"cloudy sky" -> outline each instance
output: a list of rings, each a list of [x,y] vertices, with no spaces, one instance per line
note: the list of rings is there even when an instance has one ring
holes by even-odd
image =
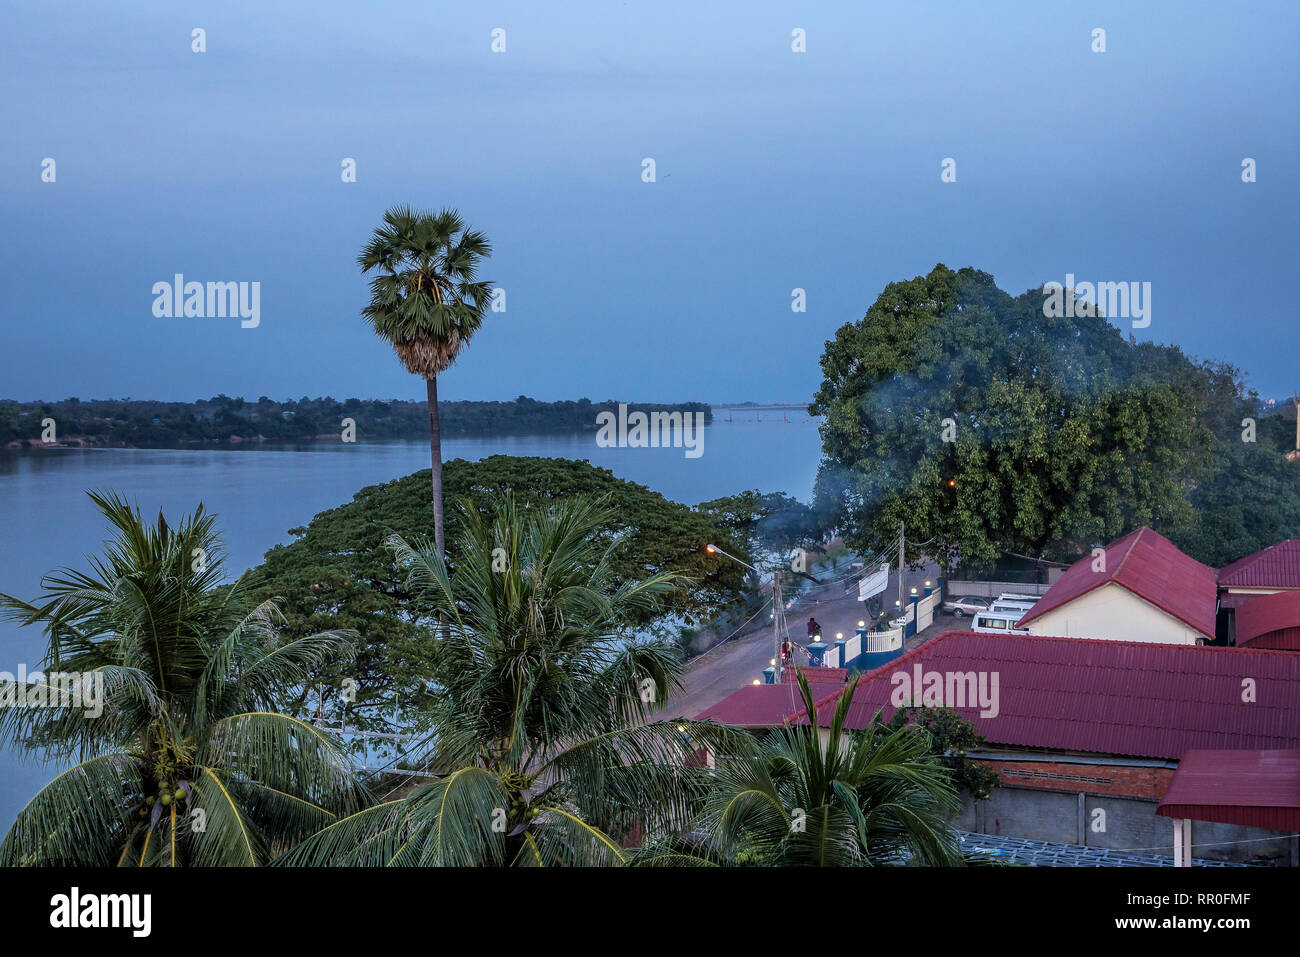
[[[928,272],[936,263],[985,269],[1010,293],[1066,279],[1151,282],[1151,325],[1134,333],[1241,366],[1262,395],[1285,395],[1298,384],[1295,292],[1300,265],[1300,3],[1055,4],[998,2],[555,2],[313,3],[289,12],[261,2],[6,3],[0,14],[0,235],[4,266],[0,398],[194,398],[215,395],[423,397],[423,389],[358,319],[366,289],[354,256],[387,205],[454,206],[491,237],[496,250],[483,275],[506,290],[507,311],[493,315],[441,389],[443,398],[808,400],[820,380],[817,357],[837,326],[860,317],[887,282]],[[262,323],[154,317],[152,287],[178,273],[190,280],[260,282]],[[793,288],[806,289],[807,312],[790,311]],[[1257,183],[1241,182],[1244,157],[1257,161]],[[342,160],[355,159],[357,182],[341,182]],[[956,160],[956,182],[941,182],[943,159]],[[193,29],[206,30],[206,53],[192,52]],[[656,161],[657,182],[642,182],[643,159]],[[806,31],[806,53],[791,51],[794,29]],[[1106,53],[1093,52],[1093,29],[1105,29]],[[42,182],[43,159],[55,160],[55,182]],[[505,53],[491,50],[495,28],[504,29]]]

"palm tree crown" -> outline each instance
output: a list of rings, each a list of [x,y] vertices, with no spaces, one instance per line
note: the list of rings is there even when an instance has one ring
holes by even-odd
[[[389,209],[356,260],[364,273],[379,270],[371,281],[371,302],[361,311],[376,333],[393,346],[403,364],[413,374],[429,380],[453,365],[461,349],[479,329],[491,297],[490,283],[474,279],[481,259],[491,255],[491,247],[484,233],[468,228],[459,213],[451,208],[433,212],[398,206]]]
[[[430,432],[431,478],[435,543],[440,554],[444,552],[442,472],[437,376],[455,362],[461,350],[482,325],[483,316],[491,298],[490,283],[474,279],[480,260],[492,253],[484,233],[468,228],[456,210],[414,211],[408,206],[396,206],[385,212],[384,221],[357,257],[363,273],[379,270],[371,281],[371,300],[361,313],[378,335],[392,345],[404,367],[425,380]]]
[[[23,809],[0,846],[0,865],[256,865],[360,805],[362,799],[344,755],[333,739],[307,723],[276,712],[276,700],[305,686],[316,666],[349,648],[345,633],[328,632],[286,642],[277,635],[278,610],[271,601],[251,608],[244,602],[242,582],[223,589],[220,549],[212,516],[199,509],[173,527],[161,516],[149,527],[136,510],[114,494],[90,494],[116,533],[87,572],[64,569],[44,576],[45,595],[33,603],[0,594],[0,613],[25,625],[42,624],[49,640],[44,673],[77,674],[102,683],[101,708],[0,708],[0,744],[16,743],[42,750],[47,760],[77,763],[46,786]]]
[[[799,674],[799,687],[811,724],[781,728],[764,739],[735,738],[736,747],[719,756],[717,777],[707,798],[701,824],[707,854],[725,864],[855,866],[910,862],[923,864],[960,865],[963,861],[948,821],[957,809],[956,794],[938,757],[929,753],[927,736],[907,727],[890,732],[873,725],[867,730],[847,736],[842,728],[857,684],[854,674],[841,695],[826,736],[817,729],[815,702],[804,674]]]
[[[298,864],[432,865],[618,864],[627,858],[620,838],[639,826],[649,832],[687,828],[703,786],[702,769],[685,767],[683,754],[726,732],[690,722],[649,720],[652,711],[677,684],[683,667],[666,645],[632,639],[622,632],[633,611],[653,605],[676,581],[665,573],[641,582],[614,585],[608,560],[613,543],[600,543],[600,528],[609,516],[599,504],[577,499],[529,512],[506,495],[487,521],[468,503],[462,504],[453,576],[436,549],[395,536],[389,541],[399,562],[409,568],[411,587],[448,626],[434,650],[434,680],[440,692],[428,764],[440,777],[404,798],[359,813],[307,840],[284,859]]]

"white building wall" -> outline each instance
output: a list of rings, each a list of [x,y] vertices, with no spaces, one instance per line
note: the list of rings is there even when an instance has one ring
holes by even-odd
[[[1179,644],[1192,644],[1211,639],[1124,588],[1113,583],[1107,583],[1033,620],[1026,626],[1032,635],[1089,638]]]

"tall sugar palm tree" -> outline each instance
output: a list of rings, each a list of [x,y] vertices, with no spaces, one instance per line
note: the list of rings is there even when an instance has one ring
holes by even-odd
[[[843,727],[857,681],[850,681],[840,698],[825,739],[816,726],[794,726],[776,730],[765,739],[739,738],[718,758],[718,768],[700,824],[707,856],[720,863],[792,866],[860,866],[906,861],[930,865],[962,865],[958,841],[948,822],[957,809],[956,793],[938,757],[929,753],[926,739],[908,727],[889,732],[876,727],[845,737]],[[798,682],[808,715],[817,713],[807,679],[800,673]]]
[[[491,247],[484,233],[468,228],[457,210],[424,211],[397,205],[386,212],[382,222],[357,258],[363,274],[378,271],[370,283],[371,300],[361,313],[379,336],[391,344],[406,370],[425,379],[429,414],[432,494],[435,524],[435,544],[441,554],[444,549],[443,499],[437,376],[455,363],[462,349],[480,328],[491,297],[490,282],[475,279],[481,259],[491,256]]]
[[[439,692],[428,764],[438,777],[401,799],[382,803],[324,829],[292,850],[282,862],[299,865],[487,865],[620,864],[630,835],[675,833],[689,826],[703,792],[705,769],[685,766],[684,755],[727,734],[725,730],[692,722],[650,720],[651,713],[678,684],[683,667],[668,646],[634,639],[624,632],[634,612],[654,606],[677,577],[663,573],[639,582],[615,584],[608,559],[616,543],[600,541],[607,510],[599,503],[578,498],[541,509],[520,508],[507,494],[486,520],[469,502],[461,503],[454,576],[437,549],[393,536],[389,543],[430,616],[446,622],[446,635],[434,644],[434,681]]]
[[[49,641],[39,680],[0,687],[0,742],[38,749],[49,762],[72,763],[25,805],[0,845],[0,865],[256,865],[361,805],[363,796],[336,741],[310,724],[276,712],[276,703],[308,683],[312,671],[332,656],[347,653],[348,635],[331,631],[286,642],[277,633],[278,613],[273,602],[248,607],[241,582],[225,589],[214,518],[200,507],[175,526],[160,516],[151,527],[132,506],[112,493],[90,495],[114,531],[102,556],[90,559],[89,571],[62,569],[43,577],[44,594],[33,603],[0,594],[0,613],[23,624],[43,626]],[[76,676],[83,695],[57,697],[67,685],[54,675]],[[19,704],[57,700],[61,707],[21,707]]]

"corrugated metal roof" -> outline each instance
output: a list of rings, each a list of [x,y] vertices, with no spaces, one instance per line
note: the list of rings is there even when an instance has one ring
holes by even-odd
[[[764,684],[744,686],[696,716],[696,720],[710,721],[741,727],[775,727],[781,725],[789,718],[803,711],[804,706],[796,685],[786,683],[781,685]]]
[[[1137,595],[1211,639],[1215,637],[1217,581],[1215,570],[1183,553],[1167,539],[1145,526],[1109,544],[1105,550],[1104,571],[1093,571],[1095,559],[1090,555],[1073,564],[1018,623],[1023,625],[1107,583],[1114,583]]]
[[[1289,831],[1300,831],[1300,749],[1273,749],[1269,750],[1191,750],[1184,755],[1156,811],[1157,815]]]
[[[1220,569],[1218,575],[1219,584],[1228,587],[1255,587],[1300,588],[1300,540],[1285,540],[1263,550],[1244,557]]]
[[[1275,593],[1255,596],[1240,605],[1235,612],[1236,642],[1240,645],[1247,645],[1271,633],[1300,627],[1300,591],[1281,591]]]
[[[997,675],[997,715],[982,718],[978,703],[955,707],[991,744],[1176,760],[1194,748],[1300,748],[1300,655],[1284,651],[1088,639],[947,632],[860,678],[848,716],[847,728],[865,728],[879,708],[887,720],[897,710],[891,700],[904,674],[910,684],[917,673],[974,674]],[[838,691],[818,701],[818,723],[829,725]],[[1253,688],[1253,701],[1243,701],[1248,687]],[[792,720],[807,724],[806,715]]]
[[[799,668],[799,673],[805,675],[810,684],[844,684],[847,680],[849,673],[849,669],[843,668],[817,667]]]
[[[775,727],[804,712],[805,706],[796,681],[789,680],[779,685],[746,685],[696,716],[696,720],[709,720],[740,727]],[[847,669],[829,668],[804,668],[800,671],[807,677],[815,700],[821,698],[832,689],[839,689],[844,685],[849,673]]]

